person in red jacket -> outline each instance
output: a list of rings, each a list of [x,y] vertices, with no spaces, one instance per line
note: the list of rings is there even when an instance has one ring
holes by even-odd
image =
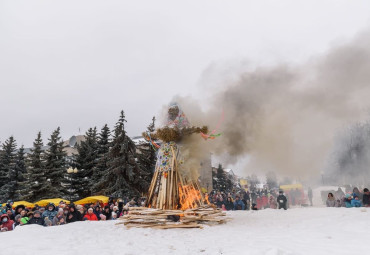
[[[88,213],[84,215],[84,220],[94,221],[98,221],[98,220],[96,216],[93,212],[93,208],[89,208],[88,211]]]
[[[2,216],[1,214],[0,221],[1,219],[0,224],[0,231],[3,232],[8,231],[12,231],[14,228],[14,221],[12,220],[10,220],[9,216],[7,214],[3,214]]]

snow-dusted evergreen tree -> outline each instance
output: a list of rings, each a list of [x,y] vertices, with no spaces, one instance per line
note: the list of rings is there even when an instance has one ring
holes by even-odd
[[[98,188],[101,188],[105,195],[111,195],[117,197],[123,197],[124,195],[131,196],[140,195],[141,192],[146,192],[149,186],[149,182],[145,180],[146,172],[142,170],[136,160],[136,147],[132,140],[126,135],[125,126],[126,119],[123,110],[121,113],[119,120],[115,126],[114,135],[111,148],[108,155],[108,168],[98,186]]]
[[[73,188],[78,198],[83,198],[91,195],[92,191],[91,182],[91,178],[93,174],[93,169],[97,163],[98,152],[97,131],[96,126],[95,128],[91,128],[86,132],[84,141],[77,145],[78,154],[74,156],[76,157],[76,165],[78,169],[78,173],[73,173],[74,176],[70,176],[72,179],[73,184]]]
[[[15,171],[14,182],[15,180],[14,187],[14,194],[13,199],[17,201],[19,201],[21,197],[20,192],[23,188],[22,184],[25,182],[27,175],[27,170],[26,166],[25,157],[24,146],[22,145],[17,152],[15,160]]]
[[[15,190],[15,169],[16,147],[16,142],[13,136],[10,136],[2,145],[2,150],[0,153],[0,201],[5,202],[9,199],[13,199],[14,194]]]
[[[50,198],[50,193],[55,193],[57,192],[56,188],[52,186],[45,172],[44,154],[42,149],[43,143],[41,136],[41,132],[37,133],[37,137],[33,143],[33,147],[30,153],[27,158],[26,165],[27,163],[27,170],[26,179],[21,185],[22,189],[20,191],[21,196],[21,200],[26,200],[32,202],[47,198]]]
[[[65,178],[67,170],[66,157],[66,152],[64,151],[64,147],[63,142],[60,136],[60,127],[58,127],[52,134],[47,145],[49,146],[45,153],[45,169],[46,177],[50,180],[51,186],[57,189],[55,190],[51,190],[48,197],[64,197],[68,193],[66,187],[67,180]]]
[[[137,154],[138,161],[142,169],[148,173],[148,175],[143,177],[145,178],[150,182],[152,178],[154,171],[156,163],[156,152],[152,145],[150,143],[140,144],[138,151],[139,151],[138,156]],[[155,131],[155,116],[154,118],[153,116],[152,121],[148,127],[147,128],[147,132],[152,133]]]
[[[227,180],[227,178],[224,170],[221,164],[219,164],[215,175],[213,178],[213,186],[215,190],[220,191],[226,191],[228,185]]]
[[[108,155],[111,143],[110,140],[110,130],[107,124],[105,124],[98,136],[97,142],[98,146],[98,151],[97,155],[96,164],[93,168],[93,172],[92,176],[90,180],[90,185],[92,189],[92,193],[100,195],[102,192],[100,188],[98,187],[105,172],[108,168],[107,164],[108,160]]]

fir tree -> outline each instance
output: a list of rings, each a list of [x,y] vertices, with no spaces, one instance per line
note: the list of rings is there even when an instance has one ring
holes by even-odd
[[[5,201],[9,199],[13,199],[15,192],[15,187],[16,183],[15,178],[15,162],[16,142],[13,136],[10,136],[2,145],[2,151],[0,155],[0,201],[7,202]]]
[[[43,148],[43,142],[41,136],[41,132],[37,133],[37,137],[33,143],[33,147],[28,157],[26,162],[27,166],[27,173],[25,182],[20,186],[24,187],[21,190],[21,199],[33,202],[46,198],[50,198],[50,193],[54,194],[57,192],[56,188],[52,186],[45,172],[45,166]]]
[[[93,168],[93,172],[92,177],[90,180],[90,184],[92,188],[92,193],[95,194],[102,195],[99,185],[103,176],[108,168],[107,164],[108,160],[108,154],[110,147],[110,130],[107,124],[105,124],[98,136],[97,142],[98,146],[98,151],[97,155],[96,164]]]
[[[139,165],[136,161],[136,147],[132,140],[126,135],[125,126],[126,119],[123,110],[121,113],[119,120],[115,126],[114,135],[111,148],[108,155],[108,168],[98,186],[107,195],[111,195],[117,197],[123,197],[123,195],[132,196],[140,195],[141,192],[146,192],[149,186],[149,182],[142,178],[148,174],[141,169]]]
[[[50,179],[51,186],[57,190],[51,190],[49,196],[52,197],[63,197],[67,194],[66,185],[66,181],[65,177],[67,168],[66,159],[67,154],[64,150],[65,146],[64,146],[60,136],[60,127],[58,127],[52,134],[47,145],[49,146],[45,154],[45,172],[48,179]]]
[[[24,183],[26,179],[27,171],[25,160],[25,156],[24,147],[23,144],[17,152],[15,162],[15,173],[14,178],[15,176],[15,182],[14,191],[15,193],[13,199],[17,201],[20,200],[21,196],[20,193],[23,188],[22,184]]]
[[[227,184],[227,178],[223,168],[221,164],[220,163],[217,169],[216,174],[216,175],[213,179],[213,185],[214,189],[218,190],[219,191],[226,191],[228,185]]]
[[[148,181],[150,182],[152,178],[155,169],[156,161],[156,154],[155,150],[151,144],[150,143],[140,144],[138,151],[139,151],[138,156],[138,161],[142,168],[143,169],[148,173],[148,175],[143,177]],[[155,116],[154,118],[153,116],[152,121],[148,127],[147,128],[147,132],[152,133],[155,131]]]
[[[75,155],[76,159],[76,163],[78,170],[78,172],[74,174],[72,181],[73,181],[73,189],[77,194],[78,198],[83,198],[91,195],[92,189],[90,185],[91,181],[90,177],[91,178],[93,174],[93,169],[97,162],[98,150],[97,135],[97,131],[96,126],[95,128],[91,128],[86,132],[85,136],[85,140],[80,143],[77,147],[78,154]]]

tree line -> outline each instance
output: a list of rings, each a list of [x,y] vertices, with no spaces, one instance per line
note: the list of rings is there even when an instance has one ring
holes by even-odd
[[[0,155],[0,202],[6,202],[9,198],[15,201],[22,200],[33,202],[43,199],[60,197],[61,198],[75,200],[92,195],[104,195],[118,197],[129,196],[139,196],[147,191],[154,171],[156,156],[155,151],[148,142],[137,147],[125,130],[126,117],[122,110],[120,116],[112,131],[106,123],[99,132],[96,127],[89,128],[84,136],[84,140],[76,144],[77,154],[68,157],[61,136],[59,127],[53,131],[45,145],[40,131],[37,136],[29,153],[25,152],[24,145],[17,149],[17,143],[13,136],[9,137],[1,146]],[[155,117],[146,129],[152,133],[155,128]],[[70,173],[66,172],[69,167],[78,171]]]

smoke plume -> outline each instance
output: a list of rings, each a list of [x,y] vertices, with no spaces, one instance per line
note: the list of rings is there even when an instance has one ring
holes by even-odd
[[[203,156],[210,151],[227,159],[227,163],[233,164],[248,156],[250,160],[244,169],[238,169],[247,173],[263,171],[274,171],[280,175],[289,176],[302,179],[319,173],[324,170],[324,166],[337,131],[350,123],[363,120],[367,116],[370,103],[370,32],[360,34],[349,43],[333,48],[323,56],[317,57],[304,64],[297,66],[282,64],[271,67],[257,67],[253,70],[247,70],[237,74],[237,78],[230,82],[223,83],[220,87],[211,89],[218,92],[213,93],[207,92],[210,98],[207,102],[199,102],[189,97],[177,97],[173,100],[179,102],[193,125],[208,125],[210,129],[214,128],[223,110],[225,118],[220,128],[222,136],[213,141],[202,142],[192,154]],[[208,70],[207,75],[211,75],[218,70]],[[201,106],[206,105],[207,110],[203,112]],[[192,142],[188,147],[191,151]]]

